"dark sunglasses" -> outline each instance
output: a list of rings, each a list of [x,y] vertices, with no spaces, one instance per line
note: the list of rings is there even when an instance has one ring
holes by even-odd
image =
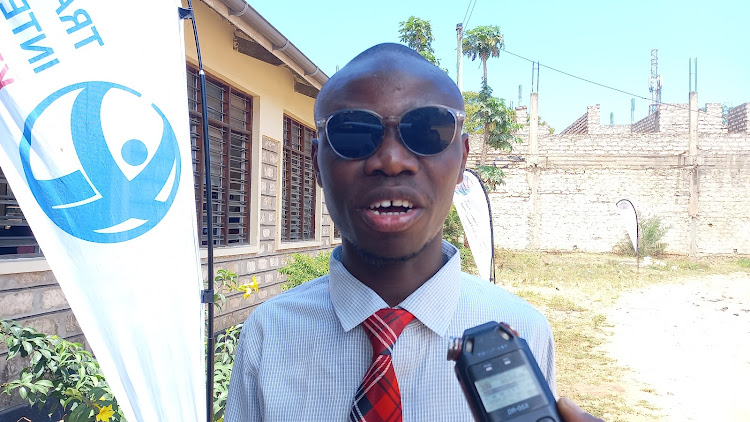
[[[360,109],[350,109],[340,110],[316,122],[319,129],[326,134],[330,146],[341,158],[354,160],[366,158],[373,154],[382,143],[386,127],[386,121],[396,122],[401,141],[408,150],[417,155],[424,156],[436,155],[443,151],[452,143],[461,127],[465,116],[464,111],[440,105],[430,105],[409,110],[400,116],[383,117],[372,111]]]

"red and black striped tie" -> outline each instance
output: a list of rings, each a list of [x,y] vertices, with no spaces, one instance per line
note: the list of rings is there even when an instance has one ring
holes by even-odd
[[[402,422],[401,396],[391,358],[393,346],[402,331],[415,317],[404,309],[385,308],[378,311],[362,323],[373,347],[373,360],[355,396],[353,405],[350,415],[350,422]]]

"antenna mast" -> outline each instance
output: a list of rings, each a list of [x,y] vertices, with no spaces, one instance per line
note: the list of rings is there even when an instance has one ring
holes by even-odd
[[[658,49],[651,49],[651,74],[649,84],[649,90],[651,94],[651,101],[649,109],[649,114],[655,113],[658,109],[658,106],[661,102],[661,95],[662,79],[658,72]]]

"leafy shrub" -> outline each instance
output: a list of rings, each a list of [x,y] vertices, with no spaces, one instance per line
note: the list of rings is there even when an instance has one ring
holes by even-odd
[[[331,252],[329,251],[312,256],[298,253],[294,253],[286,266],[277,270],[282,274],[287,275],[287,282],[282,285],[282,290],[286,291],[305,282],[327,274],[329,271],[329,261]]]
[[[223,334],[218,335],[215,346],[214,363],[214,391],[213,420],[219,422],[223,421],[228,393],[229,384],[237,346],[241,332],[242,324],[227,328]]]
[[[461,259],[461,266],[463,271],[468,272],[476,273],[475,269],[476,265],[471,252],[470,247],[465,244],[465,233],[459,217],[456,208],[452,205],[449,213],[444,223],[443,230],[443,238],[456,247],[459,251]]]
[[[1,386],[3,393],[10,394],[17,390],[20,396],[28,401],[31,406],[37,406],[41,410],[47,403],[52,403],[49,412],[50,417],[61,405],[66,412],[63,418],[65,422],[87,422],[92,420],[108,422],[125,422],[125,419],[101,371],[98,363],[90,352],[84,350],[80,343],[73,343],[57,337],[43,334],[30,327],[22,327],[10,320],[0,320],[0,333],[9,349],[8,359],[31,356],[29,365],[23,369],[19,377]],[[219,422],[223,421],[231,373],[242,324],[230,327],[216,338],[214,360],[214,421]]]
[[[98,364],[90,352],[86,351],[81,344],[67,341],[56,336],[45,335],[29,327],[23,327],[10,320],[0,320],[0,336],[4,341],[9,350],[7,359],[30,357],[29,364],[23,368],[18,378],[2,385],[2,391],[7,394],[11,394],[15,391],[32,406],[36,405],[40,409],[50,402],[50,417],[60,406],[66,412],[63,420],[67,422],[80,422],[93,420],[117,422],[125,420],[109,386],[106,382]]]
[[[475,169],[479,178],[483,183],[488,191],[491,192],[496,191],[498,186],[505,184],[504,179],[504,173],[501,168],[496,167],[492,165],[481,165]]]
[[[638,224],[639,228],[638,251],[640,256],[658,256],[663,254],[668,244],[661,241],[664,236],[671,227],[662,225],[660,218],[654,216],[643,219],[639,219]],[[625,234],[622,240],[616,244],[613,250],[616,253],[631,256],[636,256],[636,254],[629,236]]]
[[[214,302],[219,311],[221,310],[226,301],[226,297],[223,291],[225,290],[230,292],[235,291],[245,292],[243,296],[246,300],[253,292],[258,292],[259,288],[256,276],[252,276],[251,282],[239,285],[238,276],[236,273],[223,269],[219,269],[214,279]],[[204,287],[207,287],[207,283],[204,283]]]

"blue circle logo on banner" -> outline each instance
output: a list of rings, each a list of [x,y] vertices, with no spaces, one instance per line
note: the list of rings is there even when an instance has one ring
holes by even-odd
[[[97,243],[116,243],[132,239],[145,233],[158,224],[172,205],[179,184],[180,160],[176,136],[168,120],[156,105],[150,104],[163,124],[161,139],[156,147],[149,148],[141,139],[131,139],[124,142],[115,156],[105,137],[102,121],[102,105],[105,95],[113,89],[139,98],[141,94],[125,86],[107,82],[82,82],[60,89],[43,100],[27,117],[20,146],[20,155],[25,175],[32,193],[46,215],[61,229],[75,237]],[[43,147],[32,145],[32,133],[42,132],[34,126],[47,109],[63,97],[76,90],[69,121],[73,145],[79,164],[78,169],[62,176],[49,179],[37,179],[32,170],[32,150],[35,165],[52,167],[44,160],[51,156],[35,149]],[[118,160],[131,167],[126,172]],[[132,121],[131,125],[138,125],[139,121]]]

